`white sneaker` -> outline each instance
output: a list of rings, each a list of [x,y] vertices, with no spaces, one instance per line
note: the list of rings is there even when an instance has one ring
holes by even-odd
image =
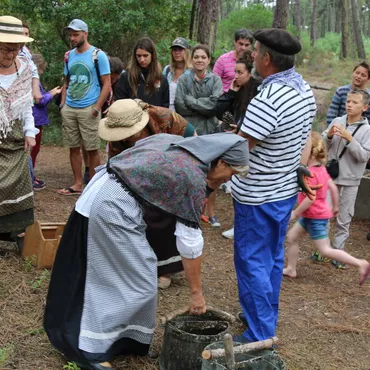
[[[224,237],[230,239],[234,239],[234,227],[230,229],[223,232],[222,235]]]

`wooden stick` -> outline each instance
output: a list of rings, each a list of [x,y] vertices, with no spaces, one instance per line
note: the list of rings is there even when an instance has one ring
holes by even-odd
[[[224,335],[224,344],[226,361],[226,365],[227,369],[232,370],[236,369],[235,368],[235,359],[234,352],[232,335],[228,333]]]
[[[234,348],[234,354],[244,354],[246,353],[269,348],[273,347],[278,341],[278,339],[276,336],[266,340],[254,342],[243,344]],[[206,350],[202,352],[202,358],[206,360],[219,358],[227,356],[224,349],[216,349],[212,350]]]

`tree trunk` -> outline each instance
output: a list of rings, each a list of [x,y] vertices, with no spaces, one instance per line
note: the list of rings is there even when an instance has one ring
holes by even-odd
[[[212,54],[215,50],[216,40],[217,24],[219,19],[220,9],[220,0],[193,0],[190,30],[189,35],[192,40],[208,45]]]
[[[197,40],[197,25],[199,22],[199,0],[193,0],[191,12],[191,16],[189,30],[189,38],[192,40]]]
[[[341,33],[341,6],[342,0],[339,0],[335,7],[336,9],[334,23],[334,32],[337,33]]]
[[[274,14],[274,18],[272,27],[275,28],[286,29],[288,21],[289,7],[289,0],[276,0],[276,4]]]
[[[360,18],[357,0],[351,0],[352,7],[353,25],[353,29],[355,37],[357,49],[357,54],[359,59],[365,59],[366,57],[364,45],[362,37],[360,22]]]
[[[348,57],[348,41],[349,37],[348,20],[347,13],[348,15],[348,0],[341,0],[340,8],[341,12],[341,46],[340,58],[343,59],[347,59]]]
[[[316,34],[317,30],[316,31],[317,23],[317,0],[312,0],[312,6],[311,25],[311,29],[310,36],[311,46],[314,46],[314,44],[317,38]]]
[[[297,34],[298,39],[300,39],[301,35],[301,25],[300,8],[300,0],[295,0],[295,23]]]

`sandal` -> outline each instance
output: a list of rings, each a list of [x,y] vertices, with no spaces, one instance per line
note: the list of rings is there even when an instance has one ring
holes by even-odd
[[[57,193],[64,196],[80,195],[82,194],[82,190],[74,190],[73,188],[69,187],[65,188],[62,189],[58,190],[57,189]]]

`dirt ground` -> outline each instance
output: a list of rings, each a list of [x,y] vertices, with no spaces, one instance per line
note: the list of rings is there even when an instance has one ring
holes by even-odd
[[[280,339],[278,353],[286,361],[287,369],[318,370],[349,369],[370,370],[370,281],[360,288],[358,284],[359,277],[356,269],[336,270],[329,264],[314,264],[309,260],[314,247],[306,238],[302,243],[302,248],[298,269],[299,279],[284,279],[281,292],[280,313],[277,335]],[[50,344],[42,326],[43,311],[50,272],[46,270],[36,270],[16,253],[14,245],[2,243],[0,247],[0,348],[0,369],[39,370],[52,370],[63,369],[67,362]],[[212,229],[208,226],[204,227],[205,242],[203,272],[204,293],[208,304],[234,314],[240,310],[233,261],[233,242],[222,238],[221,232],[233,225],[233,213],[231,197],[219,191],[217,203],[217,213],[222,224],[221,229]],[[46,181],[46,189],[36,193],[36,219],[45,222],[66,222],[77,198],[59,196],[54,190],[72,184],[67,148],[43,146],[37,164],[37,176]],[[187,286],[184,278],[178,278],[169,289],[158,293],[158,318],[187,304]],[[370,242],[365,239],[370,228],[370,224],[356,220],[351,225],[351,236],[347,244],[347,250],[355,256],[369,258]],[[145,358],[129,357],[117,359],[114,364],[118,370],[153,370],[159,368],[157,361]],[[164,331],[158,322],[153,345],[154,349],[160,350]],[[239,333],[243,330],[241,324],[234,324],[232,333]]]

